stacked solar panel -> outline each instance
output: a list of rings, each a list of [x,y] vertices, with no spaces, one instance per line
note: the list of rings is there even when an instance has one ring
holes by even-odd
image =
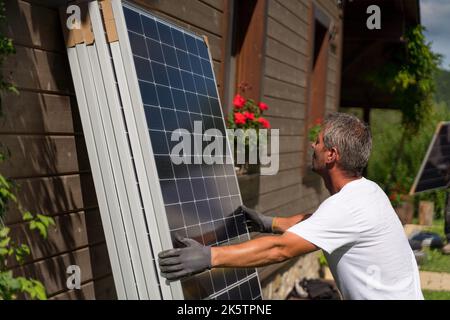
[[[239,189],[229,150],[224,122],[208,48],[204,39],[131,6],[124,5],[123,8],[139,86],[156,165],[168,223],[172,239],[177,234],[194,239],[206,245],[219,245],[235,241],[249,240],[249,236],[243,216],[234,214],[235,209],[241,204]],[[187,299],[261,299],[259,282],[255,269],[214,269],[182,281],[183,295]],[[183,149],[183,163],[175,164],[171,157],[171,153],[180,141],[171,137],[176,129],[184,129],[182,137],[188,139],[200,141],[200,148]],[[219,158],[222,162],[210,164],[212,155],[203,155],[204,148],[212,141],[219,141],[223,148],[215,151],[214,158]],[[202,133],[208,129],[207,135]],[[202,130],[196,130],[200,125]]]

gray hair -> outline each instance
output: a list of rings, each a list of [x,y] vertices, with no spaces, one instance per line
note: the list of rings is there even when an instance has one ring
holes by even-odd
[[[327,116],[324,121],[323,128],[324,126],[323,138],[326,149],[336,148],[340,156],[340,158],[337,164],[343,171],[352,176],[361,176],[364,169],[367,165],[369,159],[372,146],[372,140],[369,126],[353,115],[336,112]]]

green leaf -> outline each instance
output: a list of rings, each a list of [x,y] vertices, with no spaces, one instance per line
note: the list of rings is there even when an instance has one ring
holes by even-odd
[[[19,92],[15,86],[16,85],[10,84],[7,88],[7,90],[17,95],[19,94]]]
[[[32,281],[34,285],[35,295],[37,299],[42,300],[46,300],[47,298],[45,288],[42,283],[36,280],[32,280]]]
[[[25,244],[21,244],[19,247],[15,248],[15,257],[18,263],[21,264],[23,263],[26,256],[30,255],[31,252],[29,247]]]
[[[24,221],[28,221],[33,219],[33,215],[28,211],[25,211],[22,216],[22,217]]]
[[[47,233],[47,228],[42,222],[38,221],[33,221],[35,226],[33,229],[38,229],[39,232],[41,236],[45,239],[46,239],[48,234]]]
[[[34,279],[28,279],[23,277],[19,277],[17,278],[20,283],[20,291],[24,292],[25,293],[32,299],[44,300],[47,299],[45,288],[41,282]]]
[[[0,256],[4,256],[8,255],[9,251],[8,249],[4,248],[0,248]]]
[[[10,228],[6,227],[2,227],[0,230],[0,237],[2,238],[6,237],[9,233],[10,232]]]
[[[4,248],[8,246],[10,242],[11,238],[9,237],[8,237],[4,238],[4,239],[0,241],[0,248]]]
[[[30,230],[33,230],[37,228],[37,222],[34,220],[31,221],[29,226]]]
[[[50,217],[40,214],[38,214],[37,217],[47,228],[50,225],[55,225],[54,219]]]

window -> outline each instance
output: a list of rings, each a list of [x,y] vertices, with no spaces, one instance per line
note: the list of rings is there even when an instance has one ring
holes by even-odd
[[[308,128],[314,124],[314,121],[319,118],[323,118],[325,111],[327,80],[328,57],[329,45],[330,47],[328,28],[329,28],[330,20],[319,8],[315,7],[314,10],[314,18],[312,26],[313,30],[311,40],[313,41],[311,53],[312,57],[311,61],[310,70],[309,98],[307,120]]]
[[[228,1],[230,15],[228,32],[229,36],[228,48],[229,52],[229,56],[226,62],[227,76],[225,89],[228,91],[224,93],[225,111],[227,111],[227,107],[231,106],[232,97],[238,92],[238,85],[245,85],[245,94],[249,98],[260,100],[261,92],[264,51],[264,40],[266,36],[266,18],[267,0],[235,0],[233,1]]]

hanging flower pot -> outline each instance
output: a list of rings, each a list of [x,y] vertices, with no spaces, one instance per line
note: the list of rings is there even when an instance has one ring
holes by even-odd
[[[260,172],[259,149],[260,143],[266,141],[260,141],[259,132],[260,129],[268,129],[271,127],[269,121],[263,116],[263,112],[269,109],[268,105],[263,102],[256,103],[254,100],[245,98],[238,93],[233,100],[233,108],[230,112],[227,118],[227,127],[230,129],[241,129],[244,133],[242,137],[236,134],[232,142],[234,145],[234,162],[236,167],[236,171],[238,175],[252,174]]]

